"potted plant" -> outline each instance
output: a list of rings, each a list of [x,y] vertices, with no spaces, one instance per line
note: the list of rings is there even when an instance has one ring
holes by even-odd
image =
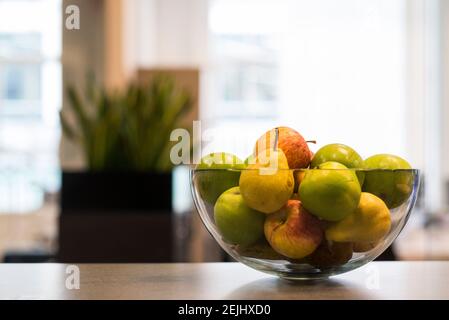
[[[76,123],[72,124],[68,121],[66,113],[61,113],[61,123],[64,135],[81,146],[87,167],[85,171],[63,171],[60,203],[61,207],[59,245],[59,259],[63,261],[107,262],[138,262],[171,260],[168,256],[172,239],[167,238],[170,234],[168,229],[171,225],[172,183],[172,164],[169,156],[172,143],[169,138],[172,130],[178,127],[183,116],[190,110],[192,103],[189,93],[177,87],[173,79],[160,74],[151,82],[145,85],[130,84],[124,92],[107,93],[104,89],[97,87],[91,77],[83,96],[72,87],[67,88],[70,110],[73,114]],[[158,252],[146,252],[151,241],[159,244]],[[154,240],[147,238],[152,234]]]

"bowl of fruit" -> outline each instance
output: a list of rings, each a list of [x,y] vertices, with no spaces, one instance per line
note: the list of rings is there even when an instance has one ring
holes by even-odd
[[[392,154],[377,154],[364,159],[351,147],[337,143],[323,146],[315,154],[311,152],[305,139],[296,131],[287,127],[278,127],[267,132],[257,141],[253,154],[243,161],[230,153],[212,153],[202,158],[200,163],[190,170],[191,188],[195,206],[206,228],[221,247],[236,260],[257,270],[292,280],[325,278],[353,270],[372,261],[389,247],[403,229],[416,202],[420,179],[419,171],[412,168],[406,160]]]

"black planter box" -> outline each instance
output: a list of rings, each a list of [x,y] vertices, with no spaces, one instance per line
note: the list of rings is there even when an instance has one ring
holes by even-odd
[[[171,262],[176,261],[175,245],[176,239],[175,228],[176,216],[172,212],[172,173],[112,172],[63,172],[60,204],[59,229],[57,261],[67,263],[126,263]]]
[[[97,210],[99,212],[113,210],[117,212],[142,211],[149,213],[153,211],[172,211],[172,173],[124,172],[62,172],[61,207],[63,213],[77,212]]]

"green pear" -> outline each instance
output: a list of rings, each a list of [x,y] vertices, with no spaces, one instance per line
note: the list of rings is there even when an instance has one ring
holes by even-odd
[[[382,199],[390,209],[398,207],[408,199],[413,189],[413,173],[408,170],[412,168],[410,164],[405,160],[397,156],[388,154],[379,154],[370,157],[365,160],[365,168],[370,170],[365,171],[365,181],[363,187],[363,191],[371,193]]]
[[[249,164],[246,170],[243,170],[241,174],[239,184],[242,195],[245,202],[248,206],[254,209],[268,214],[279,210],[289,199],[293,192],[294,184],[293,172],[289,169],[287,159],[282,150],[267,149],[259,153],[254,164]]]
[[[222,236],[225,242],[245,246],[251,245],[253,244],[263,237],[265,216],[264,214],[248,207],[243,200],[239,187],[233,187],[222,194],[217,200],[214,207],[214,218],[216,225]]]
[[[317,169],[308,170],[305,175],[299,187],[298,193],[303,205],[309,212],[322,219],[329,221],[339,221],[355,211],[358,205],[361,195],[361,188],[357,177],[354,171],[349,169],[341,163],[335,162],[326,162],[319,165]]]
[[[233,154],[221,152],[222,153],[212,153],[207,155],[202,158],[200,163],[197,165],[195,177],[199,193],[203,200],[210,204],[214,205],[218,197],[225,191],[233,187],[238,186],[240,175],[240,170],[245,167],[243,161]]]

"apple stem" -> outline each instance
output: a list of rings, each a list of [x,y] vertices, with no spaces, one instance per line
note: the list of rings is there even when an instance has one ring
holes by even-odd
[[[275,151],[277,151],[278,142],[279,134],[279,128],[275,128],[275,137],[273,149]]]
[[[318,142],[315,140],[309,140],[305,142],[307,143],[311,143],[315,144]]]

